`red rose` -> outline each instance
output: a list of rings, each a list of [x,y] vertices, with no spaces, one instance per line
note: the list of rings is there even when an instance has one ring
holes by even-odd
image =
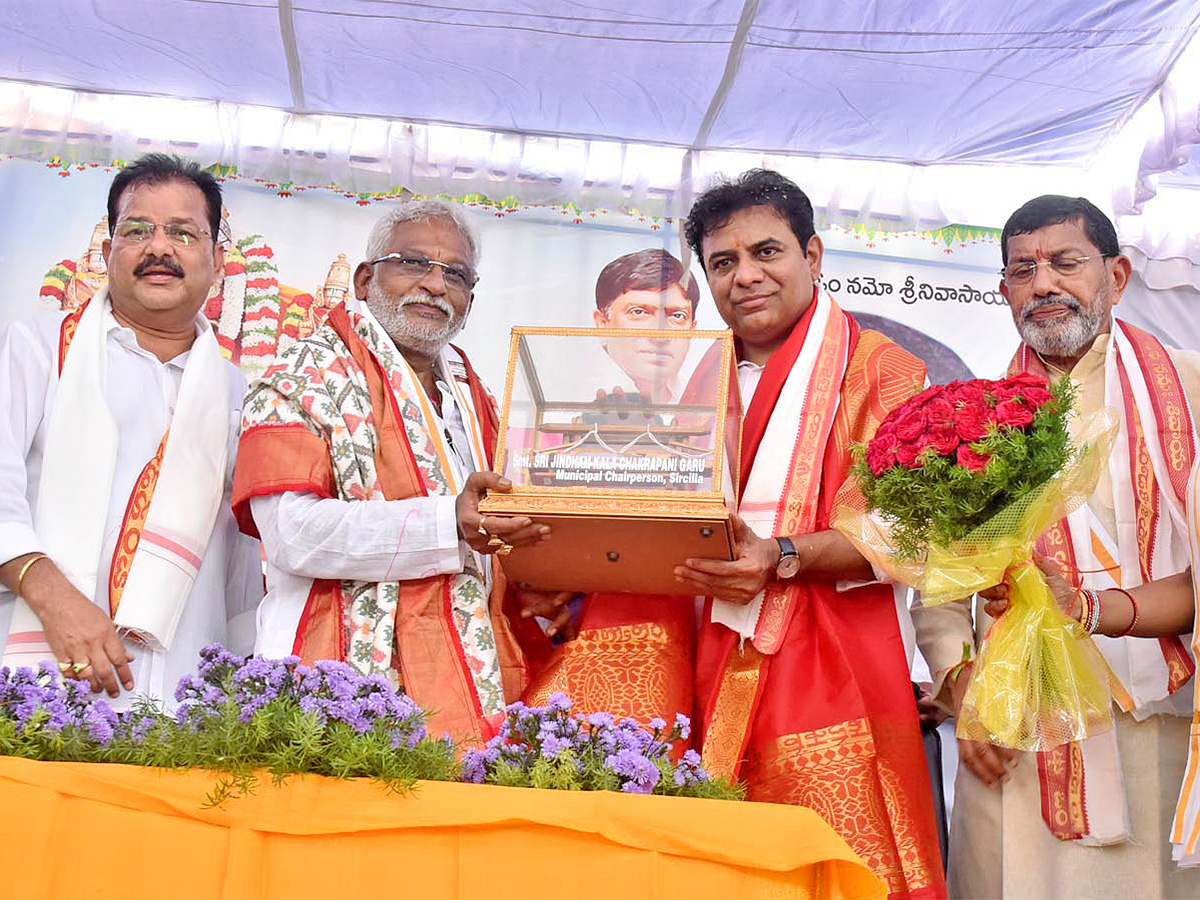
[[[886,449],[872,445],[866,452],[866,462],[873,475],[878,476],[891,467],[897,462],[894,448]]]
[[[867,463],[873,474],[877,476],[896,463],[896,449],[900,443],[893,433],[883,433],[882,427],[874,438],[869,442],[865,457]]]
[[[995,411],[995,415],[997,424],[1016,428],[1024,428],[1033,421],[1033,410],[1029,407],[1015,399],[1013,400],[1006,400],[998,404]]]
[[[990,410],[981,404],[971,404],[959,409],[955,418],[955,429],[960,439],[964,442],[973,442],[982,439],[987,433],[990,420]]]
[[[1020,392],[1026,402],[1030,404],[1036,409],[1052,399],[1052,393],[1044,387],[1036,386],[1023,387]]]
[[[885,431],[881,428],[876,434],[874,438],[868,443],[868,449],[876,449],[880,451],[894,451],[899,442],[894,433]]]
[[[898,409],[903,410],[909,407],[917,407],[931,399],[941,395],[945,390],[945,386],[939,385],[932,385],[912,397],[902,406]]]
[[[884,420],[876,431],[875,437],[877,438],[895,434],[895,420],[889,417]]]
[[[959,465],[971,470],[979,470],[986,466],[990,458],[990,454],[982,454],[976,451],[967,444],[962,444],[957,448],[956,458]]]
[[[993,399],[995,405],[1011,400],[1019,396],[1021,389],[1016,386],[1008,384],[1004,382],[997,382],[991,390],[990,395]]]
[[[923,448],[919,447],[913,443],[901,443],[897,448],[895,452],[897,462],[908,468],[914,468],[919,467],[918,456]]]
[[[937,451],[941,455],[948,455],[954,452],[960,444],[960,439],[952,423],[931,428],[928,434],[929,442]]]
[[[897,421],[895,427],[895,435],[902,441],[913,441],[924,432],[927,422],[925,414],[921,409],[913,409]]]
[[[1039,375],[1029,372],[1019,372],[1009,377],[1006,381],[1015,386],[1022,387],[1040,387],[1044,389],[1048,387],[1048,383],[1046,379]]]
[[[946,426],[952,427],[954,419],[954,405],[944,397],[938,397],[927,402],[924,407],[924,411],[927,418],[928,428],[933,429]]]
[[[977,404],[983,402],[985,393],[983,383],[979,380],[961,382],[950,395],[949,398],[956,406]]]
[[[916,439],[911,442],[919,453],[929,446],[933,443],[933,438],[930,432],[926,430],[919,435]]]

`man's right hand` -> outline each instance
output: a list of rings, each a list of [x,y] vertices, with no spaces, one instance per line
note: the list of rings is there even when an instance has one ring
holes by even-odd
[[[456,512],[459,537],[476,551],[487,554],[496,552],[500,544],[493,546],[490,542],[493,537],[512,547],[534,544],[549,537],[550,530],[549,526],[536,524],[527,516],[503,516],[491,514],[481,516],[478,509],[480,499],[489,491],[508,492],[512,487],[511,481],[494,472],[474,472],[469,476],[462,492],[456,499]],[[486,534],[480,531],[481,521]]]
[[[1034,555],[1034,562],[1042,572],[1054,598],[1060,609],[1070,618],[1079,620],[1079,592],[1066,581],[1060,568],[1053,559],[1039,555]],[[986,601],[984,611],[993,619],[1003,615],[1009,607],[1011,589],[1007,581],[979,592],[979,596]]]
[[[1019,755],[1018,751],[984,742],[957,738],[960,762],[989,787],[998,792],[1010,776],[1010,769],[1016,765]],[[970,678],[972,663],[968,663],[959,673],[952,685],[951,692],[955,718],[958,718]]]
[[[572,640],[576,635],[569,604],[574,595],[572,591],[538,591],[518,588],[516,596],[521,618],[541,617],[550,620],[545,630],[547,637],[561,636],[565,640]]]
[[[89,681],[93,692],[103,690],[113,697],[119,696],[121,685],[132,691],[135,685],[129,664],[133,659],[119,637],[109,616],[76,588],[70,582],[48,558],[37,562],[29,570],[23,584],[23,597],[40,620],[47,642],[60,663],[91,664],[78,672],[68,669],[63,672],[64,677]]]

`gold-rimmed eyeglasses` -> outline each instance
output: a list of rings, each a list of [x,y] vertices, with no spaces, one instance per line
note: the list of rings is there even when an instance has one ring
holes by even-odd
[[[172,243],[181,247],[189,247],[199,242],[201,237],[211,235],[208,231],[194,224],[186,222],[161,224],[139,219],[125,219],[118,222],[114,230],[114,236],[132,243],[143,243],[152,239],[157,230],[161,228],[165,237]]]
[[[399,274],[407,278],[416,279],[422,278],[435,266],[442,269],[444,280],[448,288],[465,293],[470,291],[478,281],[478,275],[471,269],[465,266],[446,263],[431,259],[425,255],[406,251],[395,251],[369,261],[370,265],[385,264]]]
[[[1057,274],[1067,276],[1075,274],[1081,270],[1086,262],[1095,259],[1107,259],[1106,255],[1093,255],[1080,257],[1062,256],[1054,256],[1044,260],[1036,261],[1029,260],[1011,263],[1003,268],[999,272],[1008,284],[1027,284],[1033,280],[1038,269],[1044,266],[1048,266]]]

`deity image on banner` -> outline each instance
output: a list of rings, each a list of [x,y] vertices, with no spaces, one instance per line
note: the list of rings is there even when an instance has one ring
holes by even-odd
[[[299,338],[305,338],[319,327],[330,310],[346,300],[350,290],[351,268],[344,253],[339,253],[336,259],[331,263],[324,284],[314,293],[314,302],[310,305],[304,322],[300,328]]]
[[[250,376],[260,373],[284,349],[319,326],[329,309],[341,302],[349,292],[350,268],[344,253],[332,261],[324,284],[313,295],[280,282],[274,251],[261,234],[237,235],[231,227],[228,207],[222,208],[221,238],[226,245],[223,275],[212,284],[203,311],[212,324],[223,355]],[[107,269],[102,252],[103,243],[109,236],[107,215],[95,225],[86,252],[77,259],[62,260],[46,271],[39,294],[43,302],[68,312],[79,308],[107,284]]]
[[[94,227],[86,252],[77,260],[63,260],[48,270],[38,295],[64,311],[71,312],[83,305],[102,287],[107,283],[107,267],[102,251],[103,243],[109,236],[107,214]]]

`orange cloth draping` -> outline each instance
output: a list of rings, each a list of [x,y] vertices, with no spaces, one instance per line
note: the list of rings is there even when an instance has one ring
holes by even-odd
[[[367,781],[342,781],[316,776],[294,777],[276,788],[265,775],[254,795],[229,801],[223,809],[200,808],[215,779],[212,772],[155,770],[129,766],[46,762],[0,757],[0,895],[15,897],[262,897],[581,898],[648,897],[697,899],[710,897],[883,898],[886,889],[820,817],[806,808],[592,792],[560,792],[422,781],[413,795],[396,796]]]

